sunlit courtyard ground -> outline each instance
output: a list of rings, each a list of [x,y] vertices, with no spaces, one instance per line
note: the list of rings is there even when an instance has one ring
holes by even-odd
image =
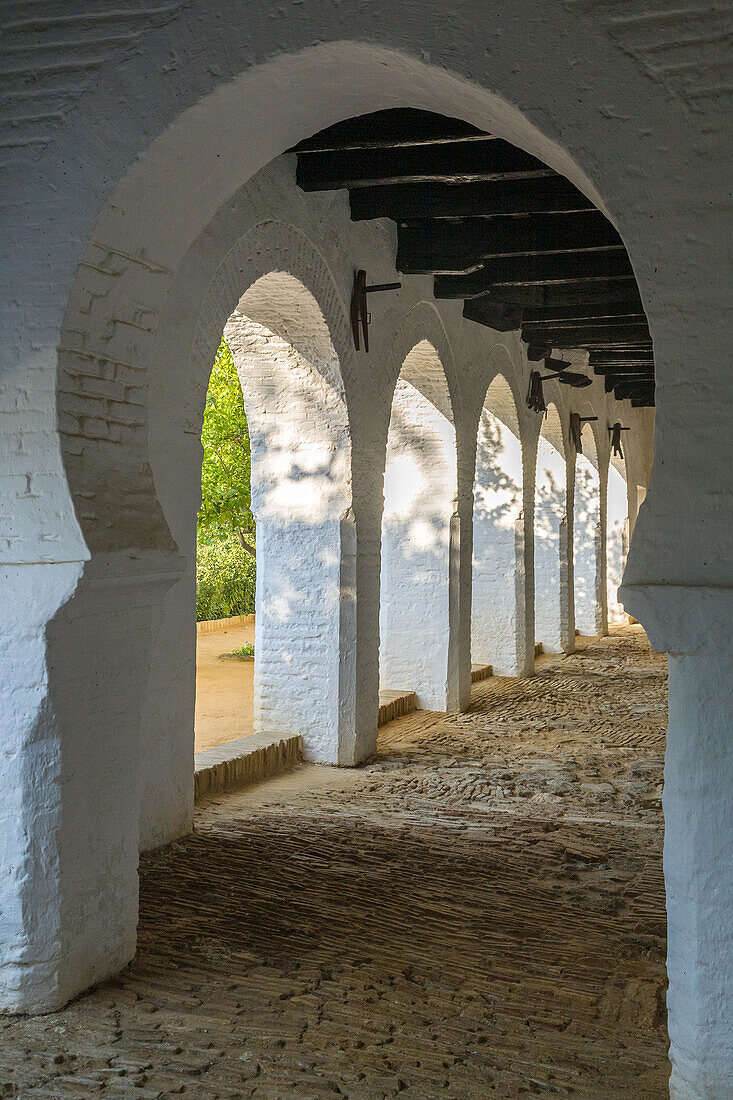
[[[196,666],[195,752],[198,752],[253,733],[253,686],[254,662],[227,658],[232,651],[247,643],[254,643],[254,620],[197,635]]]
[[[624,627],[569,658],[543,663],[532,680],[493,679],[475,684],[471,711],[459,717],[417,712],[382,728],[377,759],[355,771],[304,766],[286,776],[199,805],[194,834],[141,860],[140,944],[137,959],[120,977],[50,1017],[3,1020],[0,1035],[0,1095],[24,1097],[267,1098],[310,1100],[341,1096],[359,1100],[546,1096],[660,1098],[667,1096],[661,790],[666,708],[666,660],[651,651],[640,627]]]

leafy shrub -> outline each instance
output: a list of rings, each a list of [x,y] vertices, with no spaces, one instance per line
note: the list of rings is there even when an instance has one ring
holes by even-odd
[[[254,643],[246,643],[231,651],[230,656],[239,659],[247,659],[254,658]]]
[[[254,613],[256,567],[254,558],[243,549],[238,539],[234,536],[224,541],[199,542],[197,548],[197,620],[200,621]]]
[[[226,342],[222,340],[215,359],[207,392],[201,436],[203,451],[202,478],[202,500],[198,518],[198,537],[204,541],[226,538],[240,531],[245,534],[253,532],[254,522],[250,507],[251,459],[249,433],[243,402],[242,392],[231,352]]]

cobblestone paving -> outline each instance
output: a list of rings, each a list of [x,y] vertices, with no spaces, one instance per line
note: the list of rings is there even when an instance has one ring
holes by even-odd
[[[0,1096],[72,1098],[254,1097],[311,1100],[341,1096],[356,1100],[559,1096],[661,1098],[667,1095],[664,977],[665,935],[660,798],[665,721],[665,659],[652,653],[639,628],[627,628],[525,681],[494,679],[475,685],[470,713],[449,719],[420,711],[384,728],[376,761],[356,772],[304,767],[294,774],[202,805],[195,834],[142,860],[140,946],[137,959],[121,976],[52,1016],[0,1022]]]

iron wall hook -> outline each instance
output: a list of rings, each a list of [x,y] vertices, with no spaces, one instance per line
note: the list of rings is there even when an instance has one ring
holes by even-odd
[[[367,307],[367,294],[400,289],[402,284],[397,282],[367,285],[367,277],[365,269],[360,269],[355,272],[351,301],[350,315],[352,334],[356,350],[360,351],[360,328],[362,333],[365,353],[369,351],[368,328],[370,317]]]
[[[617,420],[613,425],[609,425],[608,429],[611,440],[612,454],[623,459],[624,456],[621,444],[621,432],[630,430],[628,426],[623,426]]]
[[[582,429],[584,424],[598,421],[598,416],[582,417],[576,413],[570,413],[570,433],[577,454],[582,454]]]

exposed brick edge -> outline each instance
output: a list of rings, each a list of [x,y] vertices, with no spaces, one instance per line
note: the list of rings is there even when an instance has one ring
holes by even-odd
[[[256,734],[195,754],[194,797],[196,801],[215,794],[242,788],[292,769],[301,763],[303,758],[303,746],[301,735],[273,739]]]

